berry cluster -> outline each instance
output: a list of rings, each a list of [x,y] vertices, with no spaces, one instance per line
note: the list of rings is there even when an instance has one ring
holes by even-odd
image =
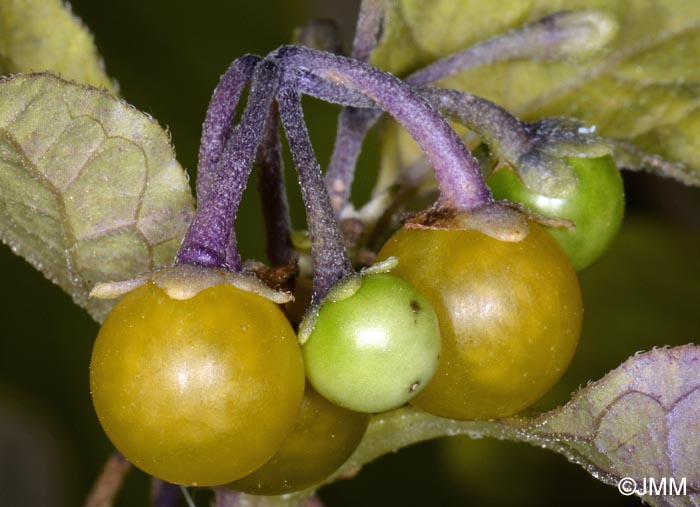
[[[566,24],[580,21],[574,13],[561,13],[495,39],[478,51],[458,53],[402,80],[367,64],[360,37],[354,59],[300,46],[283,46],[264,58],[248,55],[233,62],[215,91],[204,123],[197,185],[198,209],[172,268],[134,284],[105,321],[96,340],[91,365],[91,388],[97,414],[109,438],[127,459],[150,474],[178,485],[222,486],[257,494],[280,494],[313,486],[337,470],[360,443],[371,415],[409,404],[439,416],[463,419],[488,419],[511,415],[534,403],[560,378],[574,354],[581,326],[582,304],[574,265],[581,270],[603,252],[619,227],[623,205],[619,175],[606,150],[568,119],[525,124],[490,102],[453,90],[427,86],[455,71],[476,64],[475,55],[508,58],[523,56],[528,36],[540,42],[543,31],[557,31],[551,42],[566,47]],[[346,209],[361,139],[383,110],[392,116],[411,134],[433,166],[440,194],[434,206],[412,217],[375,252],[354,244],[349,250],[339,224]],[[283,305],[291,288],[301,301],[308,281],[297,274],[280,153],[281,122],[297,169],[307,212],[312,266],[311,288],[303,319]],[[233,225],[253,163],[258,165],[267,225],[269,261],[283,276],[275,291],[254,276],[270,281],[270,268],[240,261]],[[301,107],[301,93],[343,105],[336,149],[325,179],[310,142]],[[475,159],[444,117],[458,120],[478,134],[489,150],[484,161]],[[233,124],[239,99],[246,86],[250,92],[239,123]]]

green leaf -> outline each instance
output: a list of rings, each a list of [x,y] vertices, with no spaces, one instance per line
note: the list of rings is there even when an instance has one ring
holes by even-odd
[[[193,202],[186,174],[176,160],[166,132],[152,119],[102,90],[67,82],[49,74],[16,75],[0,83],[0,239],[67,292],[98,321],[102,320],[113,303],[109,301],[88,299],[88,294],[95,283],[130,278],[142,272],[170,264],[193,214]]]
[[[697,466],[697,459],[700,454],[700,441],[697,437],[700,426],[700,346],[685,345],[681,347],[658,349],[634,356],[600,380],[581,389],[568,404],[534,419],[506,419],[494,421],[459,421],[440,418],[410,407],[374,416],[365,437],[355,453],[336,475],[347,474],[382,455],[413,443],[442,436],[464,434],[475,438],[488,437],[527,442],[562,454],[604,482],[616,486],[622,478],[629,477],[637,482],[641,491],[644,478],[674,478],[678,485],[685,477],[688,496],[643,496],[648,504],[660,506],[693,506],[700,502],[700,470]]]
[[[77,17],[70,10],[69,6],[60,0],[0,0],[0,73],[7,74],[35,71],[51,71],[61,74],[64,78],[104,88],[116,95],[116,85],[105,73],[103,62],[98,54],[91,34]]]
[[[466,0],[437,0],[431,3],[412,0],[388,1],[384,36],[373,56],[373,63],[399,74],[405,74],[485,38],[493,37],[525,23],[563,9],[598,9],[614,16],[621,25],[617,37],[597,56],[583,60],[537,61],[532,60],[496,63],[467,71],[442,81],[441,85],[467,91],[494,101],[527,120],[563,115],[577,118],[596,127],[599,134],[624,143],[627,149],[618,149],[619,161],[635,169],[644,169],[675,178],[687,184],[700,185],[700,74],[697,57],[700,52],[700,3],[694,0],[616,0],[541,0],[493,2]]]
[[[465,48],[479,41],[501,33],[523,23],[527,18],[532,5],[532,0],[504,0],[497,2],[484,2],[476,0],[439,0],[427,2],[419,0],[385,0],[385,11],[383,35],[370,60],[372,64],[398,75],[404,75],[447,55]]]

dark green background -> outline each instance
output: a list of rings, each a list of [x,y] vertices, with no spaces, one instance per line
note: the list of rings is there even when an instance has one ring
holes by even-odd
[[[88,390],[88,359],[97,325],[63,293],[4,246],[0,248],[0,274],[4,287],[2,333],[0,337],[0,506],[79,506],[111,449],[93,413]],[[139,109],[149,113],[170,130],[180,161],[194,175],[201,123],[211,91],[232,59],[247,52],[265,53],[289,41],[293,28],[313,16],[337,16],[349,40],[356,2],[262,1],[253,2],[134,0],[115,2],[73,1],[74,10],[93,31],[110,73],[120,82],[122,95]],[[539,405],[544,408],[563,402],[576,387],[607,372],[635,352],[657,345],[699,342],[700,252],[700,192],[652,177],[635,175],[626,179],[631,209],[620,238],[607,257],[581,275],[586,311],[581,347],[563,382]],[[641,505],[637,500],[625,498],[557,455],[520,444],[455,439],[416,446],[367,466],[357,478],[322,490],[322,496],[330,507],[412,505]],[[324,165],[331,151],[336,108],[307,100],[307,120],[320,159]],[[238,226],[243,255],[261,257],[263,246],[259,234],[260,214],[252,192],[245,200]],[[118,506],[147,506],[147,480],[143,474],[132,470]],[[376,135],[361,161],[362,178],[355,194],[366,196],[376,163]],[[304,226],[298,191],[292,193],[295,225]]]

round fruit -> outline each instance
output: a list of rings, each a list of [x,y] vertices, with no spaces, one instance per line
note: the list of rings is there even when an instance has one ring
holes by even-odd
[[[473,230],[430,230],[400,229],[379,252],[378,260],[394,255],[400,261],[393,272],[414,284],[432,304],[437,314],[442,335],[442,352],[439,367],[432,382],[410,403],[439,416],[462,419],[486,419],[507,416],[526,408],[542,396],[561,376],[572,358],[580,332],[582,316],[581,298],[576,275],[567,258],[552,238],[536,224],[530,224],[531,232],[521,242],[503,242]]]
[[[373,274],[362,277],[360,288],[348,298],[334,301],[327,300],[322,304],[312,331],[302,348],[307,377],[320,394],[336,404],[360,412],[379,412],[395,408],[404,404],[424,387],[434,374],[440,356],[440,334],[434,310],[422,294],[408,282],[390,274]]]
[[[577,178],[576,194],[566,198],[556,198],[542,195],[527,189],[518,177],[510,168],[504,167],[494,172],[487,181],[496,199],[506,199],[523,204],[530,209],[542,215],[572,220],[576,225],[575,229],[559,228],[547,228],[548,232],[554,237],[569,257],[575,269],[580,271],[592,263],[607,250],[619,231],[624,213],[624,190],[621,175],[610,155],[598,158],[568,158],[567,162],[572,166]]]
[[[99,420],[112,443],[130,462],[150,474],[172,483],[203,486],[223,484],[246,475],[266,462],[277,450],[296,420],[304,390],[304,372],[297,338],[278,307],[263,297],[226,285],[211,287],[186,300],[174,300],[152,283],[128,293],[110,313],[99,332],[94,346],[90,368],[90,382],[93,401]]]
[[[349,458],[363,437],[369,421],[369,415],[347,410],[331,403],[315,391],[311,385],[307,383],[299,415],[291,432],[283,442],[279,450],[272,459],[249,475],[226,486],[232,489],[258,495],[277,495],[297,491],[317,484],[334,472]]]

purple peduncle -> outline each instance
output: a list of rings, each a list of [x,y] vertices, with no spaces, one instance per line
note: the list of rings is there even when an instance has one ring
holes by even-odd
[[[280,90],[278,97],[281,118],[298,173],[307,214],[307,223],[311,238],[313,268],[314,274],[312,294],[312,305],[320,302],[334,283],[351,274],[353,270],[344,247],[341,235],[331,207],[330,200],[325,188],[320,166],[317,160],[304,122],[300,94],[290,87]]]
[[[460,139],[438,112],[434,109],[408,85],[392,75],[352,59],[328,54],[306,48],[285,45],[270,55],[283,66],[303,70],[325,80],[361,93],[371,99],[378,107],[395,117],[413,137],[433,164],[440,191],[439,207],[469,210],[492,200],[491,194],[482,179],[477,162],[471,155]]]

